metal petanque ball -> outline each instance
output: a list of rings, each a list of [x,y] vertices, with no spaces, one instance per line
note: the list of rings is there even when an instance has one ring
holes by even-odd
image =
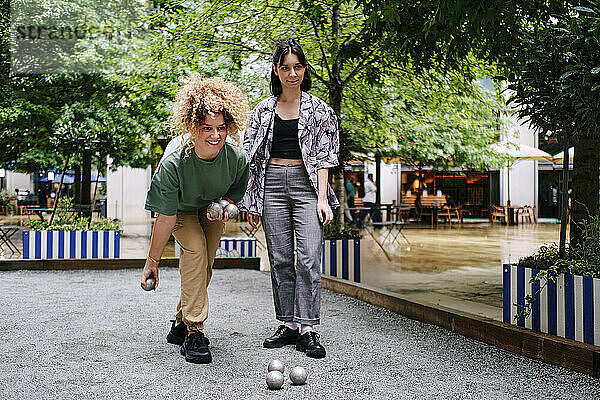
[[[283,363],[279,360],[275,359],[276,360],[272,360],[268,365],[268,371],[278,371],[282,373],[284,372],[284,367]]]
[[[212,217],[210,218],[217,219],[219,216],[219,211],[221,211],[223,207],[218,203],[216,202],[214,202],[210,204],[207,209],[207,213]]]
[[[297,366],[293,368],[292,368],[289,375],[290,379],[294,385],[302,385],[306,383],[307,376],[307,372],[303,367]]]
[[[234,204],[228,204],[224,209],[224,213],[225,211],[228,215],[229,220],[230,219],[236,219],[239,213],[238,207]]]
[[[228,200],[222,199],[219,202],[219,203],[221,207],[221,208],[225,209],[225,207],[226,207],[230,204],[231,204]]]
[[[283,386],[284,378],[283,374],[279,371],[274,370],[269,372],[268,373],[266,377],[266,382],[270,390],[279,390]]]
[[[148,277],[150,278],[147,278],[145,287],[142,287],[144,290],[149,291],[153,290],[155,287],[156,282],[154,278],[152,277]]]

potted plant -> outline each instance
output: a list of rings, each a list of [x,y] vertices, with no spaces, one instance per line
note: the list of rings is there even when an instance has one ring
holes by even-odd
[[[350,224],[331,224],[324,227],[323,238],[324,236],[321,263],[321,273],[327,275],[360,283],[361,279],[361,266],[360,262],[361,242],[361,238],[359,230],[354,226]]]
[[[600,215],[590,217],[577,224],[582,234],[581,239],[567,246],[564,256],[560,255],[559,246],[554,244],[541,247],[536,254],[520,259],[516,265],[503,265],[503,321],[538,331],[591,344],[600,346],[600,265]]]
[[[67,200],[65,204],[61,198],[61,205],[56,211],[56,217],[51,222],[39,219],[31,219],[26,226],[28,230],[23,231],[23,259],[49,259],[110,258],[120,258],[120,221],[105,218],[101,218],[95,221],[90,221],[90,217],[86,217],[74,211]]]
[[[16,193],[10,192],[5,189],[0,191],[0,209],[6,214],[8,214],[15,209],[13,209],[14,203],[17,199],[17,197]]]

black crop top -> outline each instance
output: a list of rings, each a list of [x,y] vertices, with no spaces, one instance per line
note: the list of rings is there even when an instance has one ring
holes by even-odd
[[[287,159],[302,159],[298,136],[298,118],[289,120],[283,120],[275,112],[275,117],[273,131],[273,138],[271,152],[271,157]]]

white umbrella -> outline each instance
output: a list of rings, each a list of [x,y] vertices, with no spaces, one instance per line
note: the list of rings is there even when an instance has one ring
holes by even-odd
[[[509,144],[508,142],[494,143],[492,146],[498,152],[505,154],[515,162],[522,160],[553,161],[552,155],[534,147],[523,144]],[[510,201],[510,166],[508,166],[507,183],[508,201]]]
[[[491,145],[495,150],[501,153],[505,154],[514,161],[525,160],[552,161],[553,159],[552,155],[534,147],[523,144],[517,144],[511,145],[506,142],[498,143]]]
[[[564,151],[553,156],[552,161],[555,163],[563,163],[564,161]],[[568,151],[569,158],[569,162],[573,162],[574,152],[574,147],[570,147]]]

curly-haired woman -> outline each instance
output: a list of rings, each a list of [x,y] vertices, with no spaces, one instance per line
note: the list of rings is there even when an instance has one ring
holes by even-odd
[[[255,226],[262,217],[269,257],[276,318],[283,322],[272,336],[264,340],[264,347],[275,348],[296,343],[296,348],[311,357],[322,358],[326,352],[312,326],[320,324],[320,264],[322,245],[322,224],[329,224],[334,216],[331,208],[340,205],[328,183],[328,168],[338,165],[339,137],[336,115],[326,103],[307,92],[312,85],[304,52],[296,40],[288,39],[277,44],[273,53],[271,77],[271,96],[258,104],[253,111],[251,130],[244,140],[244,147],[250,159],[250,181],[241,205],[248,211],[250,223]]]
[[[237,138],[238,132],[246,126],[248,115],[247,103],[244,95],[235,85],[220,78],[203,78],[193,74],[177,94],[171,121],[173,127],[180,135],[169,144],[153,176],[145,205],[145,209],[159,213],[153,228],[149,253],[142,274],[141,281],[144,288],[147,277],[154,276],[157,287],[159,282],[158,265],[165,246],[172,233],[182,249],[179,264],[181,279],[181,294],[174,321],[167,337],[169,343],[181,345],[181,353],[188,362],[207,363],[212,361],[208,340],[203,333],[204,322],[208,315],[208,300],[207,289],[212,273],[212,266],[228,214],[221,212],[219,218],[213,219],[205,210],[212,201],[223,198],[232,203],[240,201],[247,186],[249,171],[247,159],[242,151],[226,141],[228,135]]]

